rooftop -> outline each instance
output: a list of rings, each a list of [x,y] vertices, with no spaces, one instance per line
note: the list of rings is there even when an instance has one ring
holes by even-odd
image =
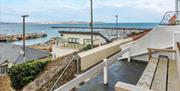
[[[0,43],[0,64],[1,64],[6,61],[10,62],[11,63],[16,64],[16,63],[18,64],[23,62],[23,55],[19,53],[22,51],[22,46],[12,44],[6,43]],[[50,55],[51,55],[51,54],[45,51],[41,51],[41,50],[34,49],[27,47],[26,48],[25,52],[26,54],[26,60],[28,60],[28,61],[37,59],[46,57]]]

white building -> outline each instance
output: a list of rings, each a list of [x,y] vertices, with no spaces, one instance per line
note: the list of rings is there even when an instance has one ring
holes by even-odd
[[[84,32],[70,31],[59,31],[59,32],[61,35],[62,40],[65,42],[73,44],[77,44],[86,45],[91,44],[91,32]],[[93,37],[94,45],[100,45],[105,44],[109,42],[109,40],[101,34],[97,32],[93,32]]]

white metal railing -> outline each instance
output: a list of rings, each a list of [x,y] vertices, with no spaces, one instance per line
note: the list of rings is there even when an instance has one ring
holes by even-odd
[[[117,59],[125,53],[129,51],[129,48],[125,49],[122,51],[118,53],[117,53],[111,57],[107,59],[105,58],[103,62],[100,63],[94,67],[87,71],[79,75],[74,79],[60,87],[54,90],[57,91],[68,91],[79,85],[81,83],[87,79],[90,78],[96,74],[102,71],[103,69],[104,77],[104,84],[107,84],[108,82],[108,66],[112,64],[117,61]]]
[[[60,75],[51,88],[50,91],[53,91],[54,88],[60,79],[62,79],[63,76],[70,65],[73,61],[75,57],[73,54],[72,57],[69,62],[65,67],[61,74]]]
[[[180,11],[169,11],[165,13],[162,20],[161,19],[160,25],[179,25],[180,21],[179,19],[179,15]]]

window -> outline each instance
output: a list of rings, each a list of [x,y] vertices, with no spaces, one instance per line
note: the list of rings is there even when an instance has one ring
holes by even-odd
[[[91,44],[91,39],[83,39],[83,44]]]
[[[79,43],[79,38],[68,38],[68,43],[80,44]]]
[[[7,73],[8,70],[8,66],[6,65],[4,66],[0,66],[0,74],[4,74]]]

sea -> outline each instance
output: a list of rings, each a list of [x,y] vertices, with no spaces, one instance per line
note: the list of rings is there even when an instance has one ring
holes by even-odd
[[[46,42],[52,38],[54,37],[58,37],[60,34],[57,32],[61,29],[53,28],[51,27],[87,27],[90,25],[88,24],[32,24],[28,23],[27,25],[26,23],[26,33],[43,32],[47,33],[47,37],[36,39],[30,40],[26,40],[26,45],[32,45]],[[1,23],[0,26],[0,34],[12,35],[17,34],[22,34],[22,24],[14,23],[10,24],[12,23]],[[120,28],[141,28],[146,29],[153,28],[159,25],[157,24],[159,23],[119,23],[118,26]],[[95,27],[116,27],[116,24],[114,23],[102,23],[98,24],[94,24]],[[16,41],[11,43],[15,44],[20,45],[24,44],[22,42],[22,41]],[[89,31],[87,30],[80,30],[83,31]],[[71,29],[67,29],[65,30],[69,30]]]

